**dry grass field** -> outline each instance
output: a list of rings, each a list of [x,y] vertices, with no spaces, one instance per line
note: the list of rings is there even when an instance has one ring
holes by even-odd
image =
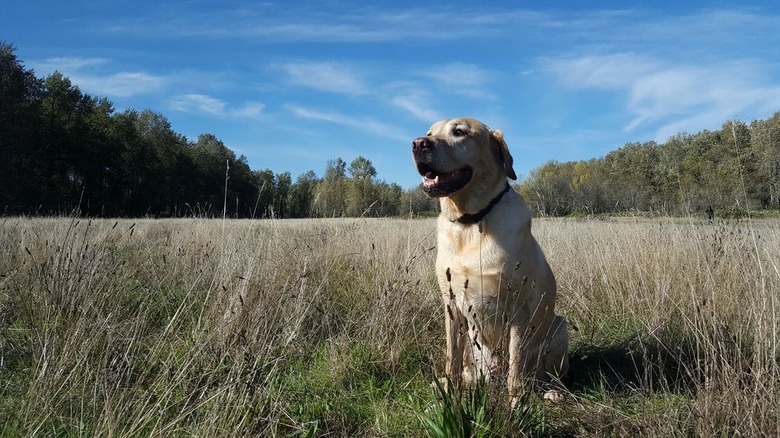
[[[441,397],[429,386],[443,368],[443,321],[432,268],[435,256],[434,220],[375,219],[227,221],[200,219],[172,220],[4,219],[0,219],[0,429],[1,436],[454,436],[780,436],[780,270],[780,221],[746,220],[709,224],[697,219],[536,220],[533,229],[559,280],[559,310],[572,322],[571,366],[565,402],[555,405],[531,390],[513,413],[498,383]]]

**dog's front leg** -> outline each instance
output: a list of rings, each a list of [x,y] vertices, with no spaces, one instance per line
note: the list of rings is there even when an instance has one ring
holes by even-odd
[[[447,353],[445,368],[446,375],[454,383],[459,383],[460,381],[463,368],[463,350],[464,336],[463,331],[464,317],[455,304],[453,300],[448,300],[445,304],[445,316],[446,348],[446,355]]]
[[[521,370],[523,362],[522,347],[522,336],[520,328],[517,324],[511,323],[509,329],[509,339],[508,352],[509,356],[508,367],[507,386],[510,397],[512,397],[512,402],[514,405],[515,398],[520,392],[520,387]]]

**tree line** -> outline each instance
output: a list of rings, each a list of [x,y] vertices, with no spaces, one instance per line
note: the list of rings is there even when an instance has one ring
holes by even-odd
[[[323,178],[308,170],[294,180],[289,172],[275,173],[270,170],[251,170],[244,155],[238,156],[213,134],[203,133],[194,142],[173,131],[169,122],[162,114],[148,110],[115,112],[109,100],[84,93],[66,77],[56,72],[42,79],[23,67],[11,44],[1,43],[0,51],[0,206],[5,214],[60,214],[78,210],[81,214],[100,216],[184,216],[273,217],[394,216],[413,208],[417,213],[436,210],[437,205],[416,189],[404,191],[399,185],[378,180],[377,173],[370,160],[360,156],[348,164],[339,157],[329,161]]]
[[[59,72],[40,79],[16,57],[14,46],[0,42],[0,204],[3,214],[62,214],[74,211],[91,216],[133,216],[171,217],[186,216],[261,218],[392,216],[407,214],[428,214],[438,211],[437,200],[426,197],[419,186],[406,191],[397,184],[380,180],[370,160],[361,156],[348,163],[339,157],[328,161],[322,177],[310,170],[293,179],[291,173],[251,169],[243,155],[238,156],[214,135],[206,132],[193,141],[174,131],[164,115],[150,110],[116,112],[110,100],[86,94]],[[767,119],[747,123],[727,121],[720,130],[676,135],[665,143],[630,143],[598,159],[570,162],[550,161],[535,169],[516,187],[532,209],[543,215],[595,214],[630,211],[650,211],[666,214],[686,214],[707,209],[780,209],[780,112]]]
[[[631,211],[654,212],[661,214],[690,214],[704,211],[710,207],[716,210],[755,210],[780,208],[780,111],[768,119],[752,121],[749,125],[739,121],[728,121],[717,131],[705,131],[695,134],[677,134],[661,145],[654,142],[627,144],[601,158],[581,161],[563,162],[550,161],[531,172],[518,188],[529,204],[541,214],[558,216],[576,213],[596,214]]]

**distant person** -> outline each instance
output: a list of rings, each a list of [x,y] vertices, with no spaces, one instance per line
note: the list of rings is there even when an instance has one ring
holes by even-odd
[[[712,223],[714,219],[714,211],[711,205],[707,207],[706,212],[707,217],[709,222]]]

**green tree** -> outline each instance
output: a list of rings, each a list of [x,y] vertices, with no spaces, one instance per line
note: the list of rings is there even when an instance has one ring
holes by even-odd
[[[327,180],[342,180],[346,178],[346,162],[344,162],[342,158],[338,157],[338,158],[332,160],[328,160],[325,172],[324,179]]]
[[[573,194],[573,207],[574,211],[595,214],[602,213],[609,210],[608,197],[608,191],[605,178],[603,160],[592,159],[591,160],[575,162],[572,169],[572,176],[571,187]]]
[[[37,189],[41,184],[40,162],[35,161],[41,154],[37,140],[40,124],[40,102],[44,86],[31,70],[26,70],[15,54],[15,46],[2,42],[0,46],[0,152],[3,158],[0,162],[0,209],[13,213],[21,213],[36,205],[38,200]]]
[[[415,216],[420,215],[427,216],[436,214],[439,210],[439,203],[437,199],[426,195],[422,188],[422,183],[413,188],[405,191],[404,191],[400,197],[399,202],[399,214]]]
[[[238,217],[250,217],[253,211],[253,205],[259,191],[258,182],[248,163],[247,157],[241,155],[231,162],[231,181],[229,185],[229,196],[235,200],[236,208],[234,214]]]
[[[756,166],[755,171],[756,180],[752,182],[758,186],[756,195],[758,203],[765,208],[780,208],[780,112],[776,112],[772,117],[763,121],[753,121],[750,126],[751,138],[751,150],[754,156]]]
[[[197,205],[200,212],[207,212],[212,215],[217,214],[224,204],[233,208],[232,197],[226,194],[234,186],[236,181],[231,174],[235,173],[235,169],[231,165],[236,161],[235,154],[226,147],[222,141],[212,134],[204,133],[187,149],[192,163],[191,177],[186,185],[185,201],[189,206]],[[229,178],[226,182],[226,172]]]
[[[370,161],[364,157],[359,156],[350,163],[349,169],[350,179],[347,185],[346,202],[346,215],[353,217],[372,214],[371,210],[379,200],[377,194],[373,179],[376,175],[376,170]]]
[[[317,216],[324,217],[329,217],[342,216],[346,214],[346,210],[345,193],[348,186],[346,179],[346,164],[340,157],[332,160],[328,160],[323,180],[317,187],[315,191],[315,197],[314,208]]]
[[[187,152],[188,145],[185,137],[173,131],[169,121],[162,114],[147,110],[140,112],[129,110],[123,116],[124,121],[131,124],[133,133],[125,151],[124,161],[125,175],[125,201],[128,209],[136,214],[171,215],[182,209],[187,201],[185,186],[192,180],[188,174],[177,174],[174,170],[178,168],[185,168],[191,158]]]
[[[401,201],[403,190],[400,185],[393,183],[388,183],[381,181],[375,185],[375,190],[377,197],[377,202],[373,208],[375,216],[384,217],[393,216],[397,216],[401,214],[403,210],[401,210]]]
[[[574,162],[560,163],[556,161],[548,161],[540,167],[532,170],[527,178],[522,183],[519,188],[520,193],[532,207],[542,214],[555,216],[571,214],[574,210],[574,195],[572,185],[574,173]]]
[[[681,212],[680,208],[686,197],[683,186],[682,167],[682,162],[687,152],[688,145],[690,142],[690,135],[686,134],[679,134],[670,138],[666,143],[659,146],[658,151],[658,162],[655,174],[655,185],[658,191],[658,195],[662,200],[660,208],[663,211],[671,213],[676,212]]]
[[[655,173],[658,163],[656,144],[652,142],[643,144],[637,143],[630,143],[608,154],[604,159],[608,179],[609,177],[608,192],[612,198],[608,201],[621,211],[630,210],[646,211],[655,208],[654,189]]]
[[[83,122],[85,129],[80,137],[80,146],[75,149],[74,173],[79,176],[82,184],[81,191],[81,208],[84,213],[99,215],[116,215],[121,208],[122,192],[121,188],[123,143],[119,139],[119,132],[116,128],[113,104],[105,98],[93,98],[88,110],[84,115]]]
[[[288,194],[288,217],[297,218],[304,218],[313,216],[313,207],[316,187],[319,181],[314,171],[310,170],[297,177],[296,182],[292,185]]]
[[[273,171],[269,169],[260,170],[255,172],[255,180],[258,187],[257,194],[251,217],[255,218],[272,217],[274,214],[274,201],[276,198],[276,178]]]
[[[288,211],[287,204],[289,195],[292,185],[292,180],[290,172],[283,172],[276,175],[276,181],[274,203],[274,210],[277,217],[283,218],[288,217]]]
[[[355,181],[371,181],[377,174],[376,170],[370,160],[364,157],[359,156],[350,163],[349,172],[351,178]]]
[[[85,162],[90,158],[85,145],[92,142],[86,121],[86,115],[93,110],[96,103],[94,99],[82,93],[78,87],[73,85],[70,80],[57,72],[44,79],[44,92],[41,104],[42,126],[41,124],[39,157],[41,165],[40,203],[50,211],[69,211],[78,206],[85,184]]]

